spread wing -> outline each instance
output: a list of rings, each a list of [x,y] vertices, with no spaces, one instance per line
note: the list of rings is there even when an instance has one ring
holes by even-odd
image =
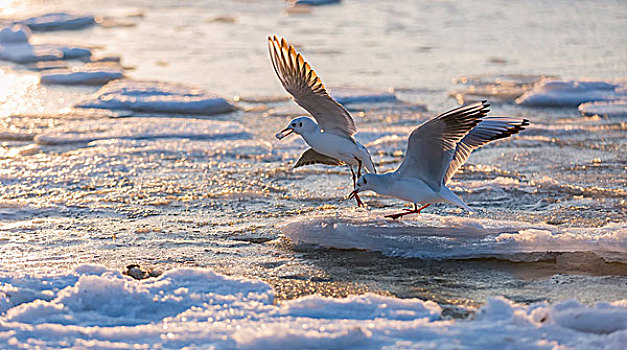
[[[486,117],[474,128],[457,144],[453,158],[443,179],[443,184],[446,184],[466,161],[472,152],[476,149],[492,141],[505,138],[518,133],[530,124],[528,119],[520,119],[505,117]]]
[[[410,135],[404,160],[395,172],[402,177],[417,178],[423,181],[433,188],[438,189],[443,183],[443,179],[453,158],[457,145],[468,132],[474,128],[489,111],[487,100],[463,105],[459,107],[432,118],[415,129]]]
[[[344,163],[337,159],[321,154],[310,148],[303,153],[300,158],[297,162],[294,167],[295,168],[306,165],[315,164],[338,165],[344,165]]]
[[[321,80],[299,53],[283,39],[280,40],[276,36],[268,38],[270,55],[276,74],[284,87],[293,97],[296,103],[306,110],[313,116],[324,131],[343,136],[352,137],[356,132],[356,127],[354,121],[348,111],[328,94]]]

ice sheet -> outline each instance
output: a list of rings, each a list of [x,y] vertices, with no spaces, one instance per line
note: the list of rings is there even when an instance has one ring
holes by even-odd
[[[95,24],[95,20],[93,16],[75,15],[63,12],[57,12],[53,13],[50,13],[39,16],[33,17],[20,21],[19,23],[26,25],[33,31],[47,31],[60,30],[81,29]]]
[[[519,105],[537,107],[574,107],[584,102],[599,101],[610,101],[627,98],[626,81],[611,82],[613,81],[599,81],[577,80],[564,81],[558,80],[544,80],[518,98],[515,102]]]
[[[95,108],[116,109],[165,114],[187,114],[210,115],[234,111],[235,107],[223,98],[208,92],[178,84],[153,81],[120,80],[111,82],[104,86],[91,98],[78,104],[77,107],[88,108]]]
[[[145,117],[110,119],[100,121],[96,123],[92,120],[81,120],[74,122],[69,122],[47,130],[34,138],[38,144],[51,145],[78,143],[86,143],[97,140],[122,138],[127,139],[178,138],[203,139],[218,139],[249,138],[249,134],[239,123],[222,121],[186,119],[181,118]]]
[[[588,117],[597,116],[608,118],[623,118],[627,117],[627,99],[623,100],[606,102],[590,102],[579,105],[578,109],[581,114]]]
[[[418,216],[409,216],[405,220],[395,221],[382,217],[396,211],[384,210],[354,210],[338,212],[333,215],[312,215],[294,219],[284,224],[280,229],[296,245],[314,245],[328,248],[351,249],[361,249],[379,251],[390,256],[414,257],[442,259],[461,258],[495,257],[519,259],[521,254],[543,252],[594,252],[602,256],[612,256],[622,261],[627,261],[627,224],[612,224],[598,228],[564,228],[543,224],[536,224],[514,221],[505,221],[458,216],[444,216],[424,213]]]
[[[586,306],[574,301],[567,301],[551,305],[544,303],[520,305],[503,298],[492,298],[469,319],[453,320],[442,316],[442,309],[434,302],[415,299],[400,299],[372,294],[354,295],[344,298],[330,298],[310,296],[273,305],[274,294],[270,286],[262,281],[228,277],[203,269],[176,269],[168,271],[159,277],[137,281],[116,271],[109,270],[97,265],[80,265],[70,273],[47,276],[16,276],[0,271],[0,348],[89,348],[112,349],[151,348],[158,346],[166,348],[274,349],[283,348],[328,349],[410,349],[418,348],[450,349],[540,349],[575,348],[620,349],[627,339],[627,300]]]
[[[84,69],[55,69],[44,72],[41,76],[41,82],[45,84],[81,85],[100,85],[105,84],[110,81],[123,78],[123,72],[118,69],[107,69],[88,68]]]

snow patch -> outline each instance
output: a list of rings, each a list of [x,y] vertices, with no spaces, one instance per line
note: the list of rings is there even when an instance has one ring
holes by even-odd
[[[171,114],[211,115],[229,112],[236,110],[234,106],[223,98],[208,92],[178,84],[150,81],[119,80],[105,84],[94,96],[87,100],[79,103],[76,107],[87,108],[98,108],[118,110],[128,110],[140,112]]]
[[[573,80],[569,81],[551,80],[543,80],[532,89],[525,93],[516,100],[517,104],[525,106],[538,107],[574,107],[584,102],[599,101],[612,101],[627,98],[627,84],[623,81],[619,82],[599,81]]]
[[[311,245],[329,248],[350,249],[363,249],[380,252],[392,256],[444,259],[490,257],[518,259],[520,254],[543,252],[593,252],[603,257],[627,261],[627,223],[611,224],[598,228],[561,228],[544,224],[533,224],[515,221],[506,221],[426,214],[400,221],[393,221],[383,217],[393,211],[358,211],[338,212],[334,215],[327,213],[292,219],[279,228],[296,245]]]

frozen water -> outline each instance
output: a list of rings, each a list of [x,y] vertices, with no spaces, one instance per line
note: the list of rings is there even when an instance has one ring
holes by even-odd
[[[103,120],[96,123],[91,120],[63,124],[58,127],[49,129],[33,138],[40,144],[53,145],[77,143],[87,143],[97,140],[114,139],[118,138],[129,139],[176,138],[205,139],[221,139],[244,138],[249,137],[248,133],[239,123],[222,121],[184,119],[174,118],[147,118],[135,117]]]
[[[557,80],[544,80],[538,84],[532,89],[516,99],[516,103],[523,106],[544,107],[574,107],[584,102],[599,101],[610,101],[627,98],[627,92],[625,82],[598,81],[578,80],[563,81]]]
[[[601,102],[590,102],[579,105],[578,109],[581,114],[588,117],[598,116],[606,118],[623,118],[627,117],[627,99],[619,101]]]
[[[362,88],[342,87],[330,89],[330,93],[339,103],[344,104],[378,103],[385,102],[396,102],[398,101],[394,92],[389,91],[371,90]]]
[[[69,274],[42,276],[28,276],[0,275],[0,347],[39,348],[74,348],[127,349],[140,347],[245,349],[312,348],[372,349],[449,348],[465,349],[484,348],[532,349],[579,348],[620,349],[627,337],[627,314],[626,301],[586,306],[574,301],[567,301],[551,305],[544,303],[520,305],[503,298],[493,298],[477,311],[474,318],[454,320],[442,316],[442,309],[434,302],[415,299],[401,299],[370,294],[340,298],[313,296],[274,304],[274,295],[270,286],[260,281],[228,277],[203,269],[177,269],[169,271],[158,277],[139,281],[96,265],[81,265]]]
[[[31,31],[26,26],[22,25],[15,25],[11,26],[7,26],[1,29],[0,30],[0,44],[19,43],[24,43],[28,42],[31,35]]]
[[[142,81],[122,80],[108,83],[91,98],[76,105],[83,108],[98,108],[167,114],[186,114],[209,115],[224,113],[234,111],[235,107],[223,98],[199,89],[187,87],[183,85],[151,81]]]
[[[58,12],[56,13],[50,13],[39,16],[33,17],[20,21],[19,23],[26,25],[33,31],[45,31],[62,30],[81,29],[95,24],[94,16],[81,16],[63,12]]]
[[[351,249],[363,249],[382,252],[387,255],[394,256],[445,259],[492,257],[520,259],[521,253],[554,252],[593,252],[599,255],[617,257],[623,262],[627,262],[627,224],[612,224],[598,228],[584,228],[558,229],[551,225],[531,224],[520,222],[425,214],[397,222],[382,217],[392,211],[366,211],[338,212],[333,215],[329,213],[293,219],[281,227],[281,231],[297,245],[314,245],[328,248]]]
[[[58,69],[48,70],[41,74],[41,82],[45,84],[83,85],[101,85],[113,80],[120,79],[124,76],[122,71],[118,69],[78,68],[80,69]]]

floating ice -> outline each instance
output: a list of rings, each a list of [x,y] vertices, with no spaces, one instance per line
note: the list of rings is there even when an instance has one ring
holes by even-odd
[[[83,47],[69,46],[49,44],[39,44],[33,45],[29,44],[30,30],[26,27],[20,24],[2,28],[0,31],[0,60],[5,60],[23,64],[44,61],[50,61],[64,59],[89,58],[91,55],[91,50]]]
[[[61,12],[57,13],[51,13],[39,16],[29,18],[19,22],[20,23],[28,26],[32,31],[47,31],[60,30],[81,29],[93,25],[95,21],[93,16],[82,16]]]
[[[608,118],[623,118],[627,117],[627,98],[626,100],[603,102],[590,102],[579,105],[578,109],[581,114],[588,117],[597,116]]]
[[[226,277],[204,269],[177,269],[168,271],[157,278],[150,278],[139,281],[96,265],[82,265],[70,273],[50,276],[11,276],[0,272],[0,348],[48,349],[67,348],[129,349],[136,348],[179,348],[266,349],[292,348],[313,349],[376,349],[445,348],[474,349],[479,348],[506,349],[594,348],[621,349],[627,339],[627,300],[588,306],[573,301],[550,304],[519,305],[503,298],[491,298],[477,312],[476,317],[464,320],[446,319],[437,303],[415,299],[401,299],[370,294],[337,298],[311,296],[275,304],[272,288],[264,282],[239,278]]]
[[[27,43],[31,35],[31,32],[28,27],[21,25],[16,25],[12,26],[8,26],[0,29],[0,44],[15,43]]]
[[[625,81],[621,82],[597,81],[586,81],[584,80],[576,81],[544,80],[518,98],[515,102],[519,105],[537,107],[574,107],[584,102],[599,101],[611,101],[627,98],[627,84]]]
[[[627,223],[613,224],[598,228],[559,228],[551,225],[530,223],[427,214],[422,214],[416,218],[396,222],[382,217],[392,212],[372,211],[354,211],[344,213],[312,215],[291,220],[279,229],[297,245],[311,245],[343,249],[363,249],[381,252],[391,256],[414,257],[443,259],[488,257],[519,258],[521,254],[543,252],[593,252],[601,256],[611,256],[622,261],[627,261]]]
[[[178,84],[152,81],[143,81],[121,80],[109,83],[101,88],[92,98],[79,103],[76,107],[87,108],[98,108],[167,114],[180,114],[211,115],[234,111],[235,107],[223,98],[208,92]]]
[[[292,2],[296,5],[302,5],[317,6],[340,3],[340,0],[295,0]]]
[[[382,90],[373,90],[361,88],[349,87],[340,87],[336,88],[330,89],[330,93],[332,97],[342,104],[372,103],[391,102],[398,102],[396,96],[393,92]]]
[[[110,81],[123,78],[123,74],[121,70],[117,69],[78,68],[76,69],[55,69],[47,71],[41,75],[41,82],[45,84],[83,85],[101,85]]]
[[[81,120],[74,122],[68,122],[57,127],[49,129],[38,135],[34,139],[38,144],[53,145],[79,143],[87,143],[92,141],[118,138],[129,139],[178,138],[203,139],[219,139],[248,138],[249,134],[239,123],[222,121],[188,119],[178,118],[145,118],[136,117],[130,118],[109,119],[96,121],[92,120]]]

